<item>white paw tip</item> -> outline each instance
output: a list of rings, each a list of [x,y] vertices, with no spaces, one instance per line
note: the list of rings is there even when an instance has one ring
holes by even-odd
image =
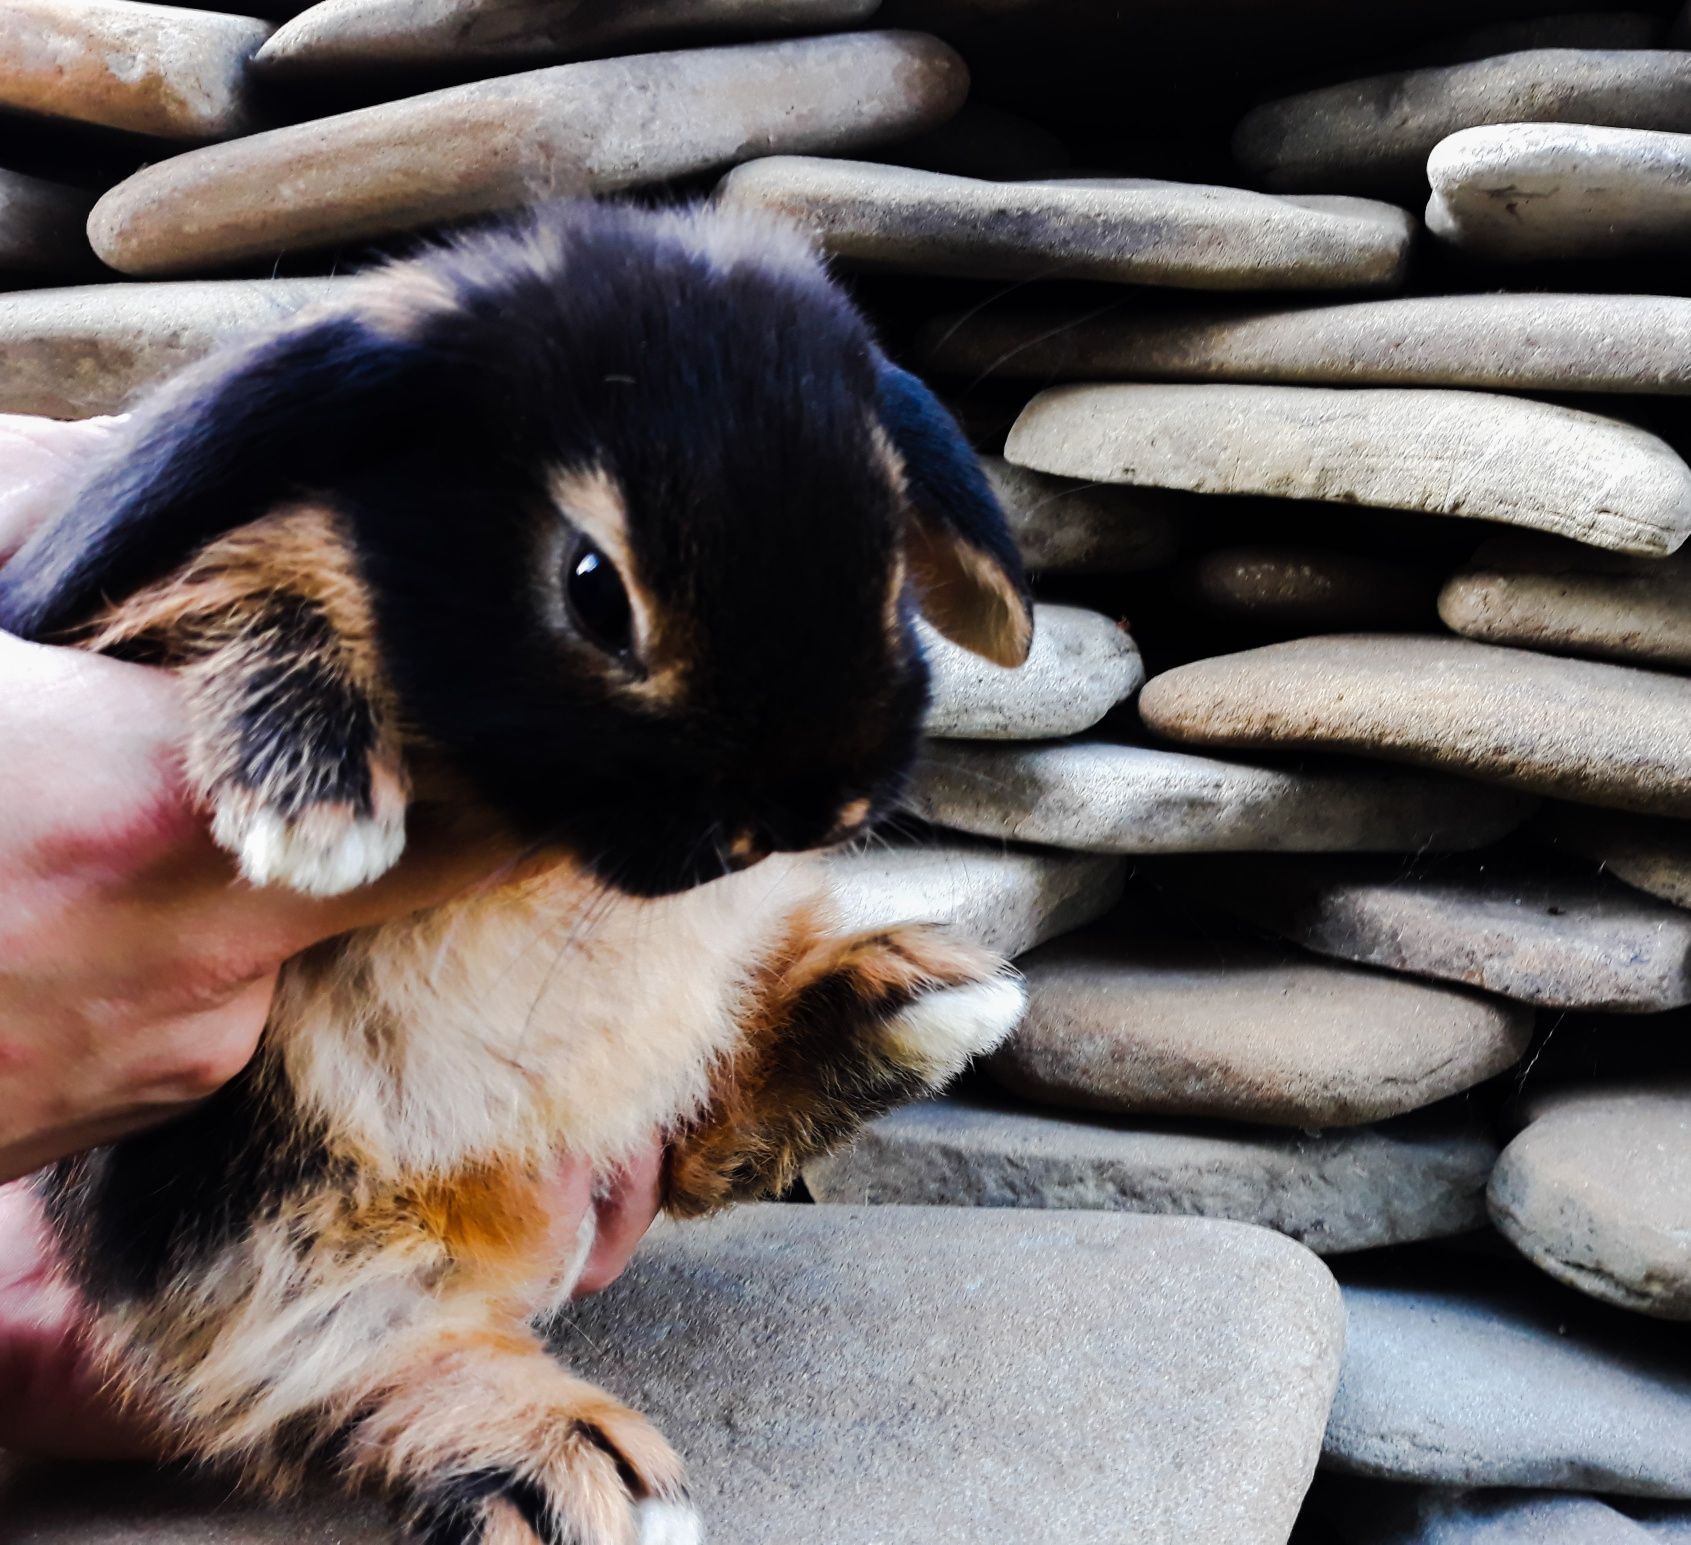
[[[702,1522],[697,1512],[690,1505],[680,1502],[654,1499],[642,1502],[637,1506],[638,1545],[701,1545],[704,1537]]]
[[[1026,1003],[1025,989],[1019,976],[1001,975],[979,982],[933,991],[918,998],[892,1019],[887,1030],[898,1052],[949,1068],[959,1068],[971,1058],[995,1049],[1020,1022]]]
[[[383,875],[398,861],[405,844],[403,821],[345,817],[291,820],[268,808],[243,810],[219,810],[212,825],[215,840],[237,855],[242,875],[256,885],[280,884],[312,896],[331,896],[346,893]]]

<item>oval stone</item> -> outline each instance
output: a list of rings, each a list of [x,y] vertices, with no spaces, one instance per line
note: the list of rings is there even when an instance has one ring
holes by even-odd
[[[999,456],[982,455],[981,466],[1001,503],[1027,568],[1046,573],[1124,573],[1157,566],[1172,557],[1176,547],[1174,520],[1179,497],[1160,493],[1101,486],[1077,480],[1053,477],[1013,465]]]
[[[1550,830],[1557,845],[1597,861],[1605,871],[1626,884],[1684,908],[1691,908],[1691,826],[1684,821],[1633,816],[1567,805],[1555,810]]]
[[[186,273],[323,245],[358,242],[560,196],[616,191],[718,168],[757,150],[842,150],[908,133],[941,121],[960,106],[967,89],[967,67],[947,45],[919,33],[870,32],[783,42],[660,53],[566,65],[474,82],[195,150],[146,168],[108,192],[94,209],[88,230],[98,255],[121,272],[146,276]]]
[[[1220,494],[1247,494],[1353,503],[1504,522],[1622,551],[1657,554],[1674,551],[1691,532],[1691,469],[1665,441],[1628,423],[1557,405],[1498,395],[1466,392],[1236,385],[1131,385],[1062,386],[1038,394],[1017,419],[1004,450],[1008,460],[1045,472],[1096,480]]]

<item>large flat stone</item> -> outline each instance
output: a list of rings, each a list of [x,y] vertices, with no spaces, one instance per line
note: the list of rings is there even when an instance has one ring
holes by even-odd
[[[602,53],[634,53],[654,39],[667,43],[698,35],[705,38],[851,26],[875,11],[880,0],[647,0],[637,5],[561,5],[553,0],[322,0],[281,25],[255,56],[255,68],[278,79],[291,80],[435,65],[457,68],[486,61],[567,59]]]
[[[1369,192],[1425,185],[1425,160],[1437,144],[1451,134],[1477,125],[1532,122],[1594,123],[1663,130],[1691,130],[1691,54],[1659,51],[1543,49],[1517,52],[1482,61],[1381,75],[1306,92],[1256,107],[1240,121],[1233,142],[1237,161],[1271,187],[1301,190],[1328,189]]]
[[[1511,536],[1493,539],[1480,548],[1467,568],[1448,580],[1439,598],[1439,616],[1455,632],[1489,642],[1580,654],[1673,669],[1691,668],[1691,555],[1683,551],[1664,559],[1605,553],[1556,539]]]
[[[1197,381],[1682,394],[1691,392],[1691,298],[1681,296],[1504,292],[1484,294],[1399,297],[1303,307],[1181,308],[1122,305],[1103,315],[993,308],[938,319],[924,331],[922,348],[927,368],[936,372],[992,379]]]
[[[1218,494],[1247,494],[1344,502],[1496,521],[1549,532],[1605,548],[1649,554],[1672,552],[1691,534],[1691,469],[1663,440],[1630,424],[1563,406],[1493,394],[1384,388],[1344,390],[1303,386],[1131,384],[1057,387],[1040,393],[1024,410],[1010,433],[1004,454],[1013,462],[1063,476]]]
[[[850,1148],[805,1166],[806,1186],[819,1202],[932,1204],[958,1207],[1087,1209],[1227,1219],[1269,1227],[1325,1256],[1465,1232],[1483,1223],[1486,1178],[1497,1157],[1496,1144],[1479,1123],[1448,1112],[1405,1118],[1386,1126],[1339,1129],[1320,1134],[1273,1129],[1185,1126],[1068,1116],[955,1097],[901,1108],[871,1125]]]
[[[1196,745],[1248,750],[1302,747],[1349,751],[1424,764],[1579,802],[1682,817],[1691,816],[1691,681],[1644,671],[1438,637],[1334,635],[1273,645],[1181,666],[1152,679],[1140,692],[1138,711],[1156,733]]]
[[[0,15],[0,106],[171,139],[215,139],[248,132],[255,122],[247,92],[247,65],[271,30],[269,24],[254,18],[136,0],[10,0]]]
[[[1691,1320],[1691,1079],[1666,1082],[1576,1087],[1538,1093],[1525,1101],[1526,1128],[1510,1143],[1491,1178],[1488,1199],[1493,1222],[1528,1258],[1558,1280],[1609,1303],[1666,1319]]]
[[[112,284],[26,291],[0,296],[0,411],[70,419],[120,412],[139,393],[233,338],[264,328],[303,305],[328,298],[340,280],[234,280],[150,284]]]
[[[830,254],[855,265],[977,278],[1081,279],[1213,289],[1387,287],[1399,282],[1406,263],[1412,223],[1401,211],[1384,205],[1361,213],[1310,206],[1241,189],[1169,183],[1126,184],[1109,181],[1002,182],[972,179],[885,165],[810,158],[780,157],[743,164],[725,178],[717,196],[726,203],[782,213],[812,231]]]
[[[1172,557],[1176,547],[1174,518],[1179,497],[1159,492],[1100,486],[1078,480],[1053,477],[1013,465],[999,456],[981,456],[982,467],[1002,504],[1028,569],[1050,573],[1123,573],[1154,567]]]
[[[1684,908],[1691,908],[1691,828],[1684,821],[1638,817],[1576,807],[1565,807],[1555,812],[1550,829],[1558,845],[1598,861],[1607,873],[1633,887]]]
[[[1650,1013],[1691,1003],[1691,916],[1623,887],[1568,875],[1525,872],[1476,859],[1460,865],[1449,862],[1406,873],[1403,866],[1264,859],[1247,867],[1234,860],[1191,877],[1217,904],[1311,950],[1348,960],[1473,986],[1519,1001],[1552,1008]]]
[[[1337,1370],[1344,1318],[1330,1275],[1309,1252],[1266,1231],[1207,1221],[1082,1214],[764,1206],[654,1234],[625,1278],[600,1298],[572,1309],[555,1343],[574,1367],[650,1413],[688,1461],[708,1540],[741,1545],[976,1545],[1003,1535],[1025,1545],[1111,1545],[1132,1539],[1283,1545],[1313,1469]],[[324,1506],[293,1512],[227,1501],[228,1486],[126,1488],[104,1472],[80,1468],[0,1491],[9,1545],[360,1545],[393,1539],[369,1517]]]
[[[914,33],[868,32],[791,41],[653,54],[558,66],[449,88],[195,150],[146,168],[108,192],[95,208],[88,231],[98,254],[120,272],[149,276],[204,270],[295,249],[356,242],[554,197],[615,191],[718,168],[759,150],[842,150],[926,128],[957,110],[968,87],[962,59],[937,39]]]
[[[1513,1066],[1527,1050],[1534,1022],[1530,1009],[1454,988],[1242,943],[1105,928],[1034,951],[1020,962],[1030,996],[1026,1017],[987,1065],[997,1083],[1048,1105],[1124,1113],[1217,1117],[1311,1129],[1355,1125],[1403,1114],[1465,1090]]]
[[[85,232],[86,217],[95,199],[91,193],[0,168],[0,273],[46,274],[60,277],[80,275],[95,265]]]
[[[1397,852],[1484,846],[1518,826],[1530,808],[1517,798],[1444,777],[1359,765],[1296,769],[1261,766],[1138,746],[1084,742],[1021,748],[930,744],[921,760],[911,796],[914,807],[934,823],[978,835],[1046,844],[1072,850],[1129,854],[1285,851]]]
[[[929,735],[997,740],[1026,740],[1070,735],[1089,729],[1141,687],[1146,675],[1137,648],[1125,628],[1108,616],[1077,607],[1043,604],[1036,608],[1034,640],[1028,658],[1017,668],[1001,667],[949,642],[924,625],[922,639],[932,673],[933,700],[925,723]]]
[[[1344,1371],[1324,1446],[1324,1463],[1338,1469],[1388,1479],[1452,1486],[1526,1486],[1666,1497],[1691,1497],[1691,1375],[1681,1357],[1663,1347],[1659,1336],[1643,1341],[1617,1332],[1608,1321],[1581,1319],[1562,1296],[1537,1300],[1493,1290],[1418,1289],[1370,1284],[1345,1287],[1348,1329]]]
[[[1439,238],[1472,254],[1507,261],[1611,256],[1639,252],[1673,252],[1691,235],[1691,134],[1576,124],[1507,124],[1465,130],[1442,141],[1427,160],[1432,192],[1426,211],[1427,228]]]
[[[946,922],[992,949],[1012,957],[1101,916],[1118,901],[1125,883],[1125,867],[1120,859],[956,841],[849,853],[830,861],[834,887],[848,924],[868,929],[902,921]]]

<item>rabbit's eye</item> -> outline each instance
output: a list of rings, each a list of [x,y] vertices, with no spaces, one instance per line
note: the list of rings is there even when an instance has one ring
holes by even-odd
[[[625,589],[613,563],[591,544],[584,542],[577,546],[568,562],[565,586],[566,599],[574,622],[589,640],[607,652],[620,655],[628,651],[632,643],[632,609]]]

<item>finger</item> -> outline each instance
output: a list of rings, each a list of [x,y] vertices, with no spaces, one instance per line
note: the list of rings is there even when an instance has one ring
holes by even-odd
[[[90,458],[115,438],[122,418],[96,418],[70,422],[0,413],[0,563],[16,551],[36,524],[55,509],[68,488],[74,485]]]
[[[627,1266],[660,1209],[663,1147],[655,1140],[620,1169],[595,1199],[597,1230],[593,1246],[574,1290],[576,1297],[597,1292],[615,1280]]]

